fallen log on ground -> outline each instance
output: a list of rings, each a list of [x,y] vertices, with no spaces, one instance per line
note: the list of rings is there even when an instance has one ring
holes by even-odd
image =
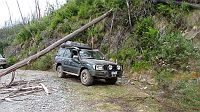
[[[1,89],[1,91],[4,91],[0,93],[1,94],[10,94],[3,98],[0,98],[0,100],[11,101],[17,101],[10,98],[13,98],[23,96],[24,96],[35,93],[42,91],[46,91],[45,92],[48,96],[50,93],[48,88],[42,83],[38,84],[40,85],[32,86],[27,86],[26,84],[20,87],[16,88]]]
[[[49,93],[50,95],[50,93],[47,87],[42,83],[40,83],[40,84],[48,96]]]
[[[36,89],[42,89],[44,87],[40,86],[33,86],[35,87],[31,87],[19,88],[15,88],[3,89],[0,91],[24,91]]]
[[[110,15],[112,11],[112,10],[109,11],[99,17],[95,19],[78,29],[72,33],[59,40],[43,50],[34,55],[31,56],[13,65],[6,69],[2,72],[0,73],[0,77],[4,76],[22,67],[27,65],[33,61],[46,54],[60,45],[68,40],[73,38],[74,37],[78,34],[84,31],[88,28],[99,22]]]

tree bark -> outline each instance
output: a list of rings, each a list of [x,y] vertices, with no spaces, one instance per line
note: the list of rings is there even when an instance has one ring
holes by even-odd
[[[7,8],[8,8],[9,13],[9,17],[12,27],[13,25],[12,18],[9,6],[8,5],[7,1],[5,1],[6,3]]]
[[[95,19],[83,26],[72,33],[59,40],[43,50],[34,55],[31,56],[13,65],[6,69],[2,72],[0,73],[0,77],[1,77],[10,73],[13,71],[15,71],[17,69],[29,64],[31,62],[42,56],[46,54],[60,45],[66,41],[73,38],[78,34],[90,27],[99,22],[110,15],[112,12],[112,10],[109,11],[99,17]]]

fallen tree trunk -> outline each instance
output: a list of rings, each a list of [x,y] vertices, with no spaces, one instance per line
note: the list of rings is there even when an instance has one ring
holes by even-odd
[[[184,3],[191,7],[195,8],[200,9],[200,4],[191,3],[185,2]],[[168,3],[166,4],[171,3],[171,0],[151,0],[155,3],[160,3],[158,2],[163,3]],[[180,5],[184,2],[182,1],[173,1],[173,3]]]
[[[43,50],[34,55],[31,56],[13,65],[6,69],[2,72],[0,73],[0,77],[4,76],[12,72],[12,71],[16,71],[15,70],[20,68],[26,65],[27,65],[33,61],[44,55],[57,47],[68,40],[73,38],[74,37],[78,34],[82,32],[88,28],[99,22],[111,14],[112,10],[111,10],[107,12],[101,16],[95,19],[83,26],[72,33],[59,40]]]

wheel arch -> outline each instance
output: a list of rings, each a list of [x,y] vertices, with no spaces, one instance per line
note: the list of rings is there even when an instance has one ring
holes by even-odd
[[[78,73],[79,77],[80,76],[82,71],[86,69],[88,70],[88,68],[86,67],[81,67],[81,68]]]
[[[56,71],[57,69],[57,67],[63,65],[61,63],[57,63],[55,69]]]

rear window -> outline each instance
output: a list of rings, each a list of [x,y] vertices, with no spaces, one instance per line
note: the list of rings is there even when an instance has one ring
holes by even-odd
[[[59,50],[57,54],[59,56],[63,56],[65,52],[65,50],[66,49],[63,48],[59,49]]]

